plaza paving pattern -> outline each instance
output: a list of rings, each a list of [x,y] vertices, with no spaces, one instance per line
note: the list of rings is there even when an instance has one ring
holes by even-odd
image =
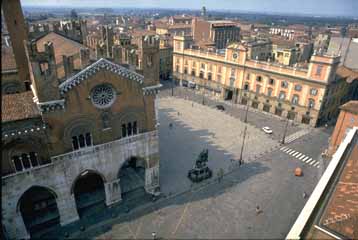
[[[160,125],[159,131],[160,141],[160,151],[161,161],[166,163],[161,165],[161,179],[162,183],[169,182],[173,184],[163,184],[162,191],[164,194],[168,194],[184,190],[190,187],[191,182],[185,177],[187,173],[193,166],[198,155],[203,148],[209,148],[209,160],[208,165],[213,171],[215,176],[221,167],[226,173],[237,162],[240,156],[245,124],[247,128],[243,154],[243,159],[247,162],[251,161],[263,154],[273,150],[279,143],[266,136],[264,132],[229,115],[212,108],[198,104],[179,98],[160,98],[158,102]],[[169,128],[169,123],[173,123],[173,128]]]

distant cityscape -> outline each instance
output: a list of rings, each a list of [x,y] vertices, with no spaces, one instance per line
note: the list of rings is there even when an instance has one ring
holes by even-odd
[[[253,239],[358,239],[358,16],[334,16],[340,14],[298,14],[252,11],[227,10],[214,10],[203,6],[199,9],[191,9],[183,3],[183,8],[158,8],[101,6],[78,6],[79,2],[62,6],[57,2],[46,1],[47,7],[30,1],[4,0],[1,7],[2,27],[1,71],[2,111],[2,236],[6,239]],[[353,1],[342,2],[343,9],[354,5]],[[226,7],[218,2],[217,9]],[[335,1],[326,1],[327,6]]]

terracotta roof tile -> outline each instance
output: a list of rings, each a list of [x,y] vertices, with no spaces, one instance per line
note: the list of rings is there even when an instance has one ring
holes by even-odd
[[[4,95],[2,97],[2,111],[1,109],[2,121],[3,123],[6,122],[26,119],[39,117],[40,113],[36,105],[33,101],[33,97],[34,97],[33,93],[30,91],[28,91],[23,93]]]

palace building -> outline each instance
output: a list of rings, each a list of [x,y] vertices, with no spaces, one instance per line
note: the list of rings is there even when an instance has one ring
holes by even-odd
[[[331,56],[315,53],[311,58],[307,67],[287,66],[267,61],[253,60],[248,57],[248,46],[241,43],[232,43],[223,51],[212,49],[204,50],[196,48],[191,36],[175,36],[173,42],[174,49],[173,54],[173,77],[183,85],[195,86],[199,90],[225,100],[230,100],[236,103],[248,105],[253,108],[313,126],[329,121],[339,114],[330,106],[334,106],[344,97],[345,102],[355,96],[358,82],[336,74],[338,67],[340,56]],[[339,99],[335,98],[336,93],[340,95]],[[329,101],[334,99],[338,101]]]
[[[159,178],[159,149],[155,100],[159,87],[159,39],[155,36],[144,36],[140,42],[141,65],[138,69],[125,67],[109,57],[92,58],[89,49],[81,44],[56,33],[51,32],[42,38],[27,42],[24,49],[30,75],[31,91],[20,90],[2,96],[2,217],[3,231],[8,239],[24,239],[41,236],[52,227],[65,225],[107,207],[125,200],[126,196],[133,193],[157,195],[160,191]],[[9,8],[3,13],[10,16],[22,10],[19,3],[17,8]],[[13,49],[18,49],[17,42],[11,39]],[[8,25],[8,31],[12,34],[16,29]]]

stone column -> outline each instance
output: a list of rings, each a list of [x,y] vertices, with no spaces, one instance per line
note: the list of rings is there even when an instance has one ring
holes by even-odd
[[[108,206],[110,206],[121,201],[122,200],[121,196],[120,179],[115,179],[114,181],[105,183],[106,204]]]
[[[145,189],[147,193],[153,194],[156,192],[160,185],[159,184],[159,164],[158,164],[155,166],[150,168],[146,168],[145,173]]]
[[[81,68],[83,69],[89,65],[90,63],[90,52],[89,48],[81,48],[80,51],[80,60]]]
[[[116,45],[112,47],[112,56],[115,63],[120,64],[122,63],[122,48],[120,46]]]
[[[79,219],[79,216],[77,210],[74,194],[67,193],[67,191],[62,192],[64,193],[59,194],[59,198],[55,200],[57,200],[57,206],[59,211],[60,217],[60,222],[61,226],[63,226]]]

